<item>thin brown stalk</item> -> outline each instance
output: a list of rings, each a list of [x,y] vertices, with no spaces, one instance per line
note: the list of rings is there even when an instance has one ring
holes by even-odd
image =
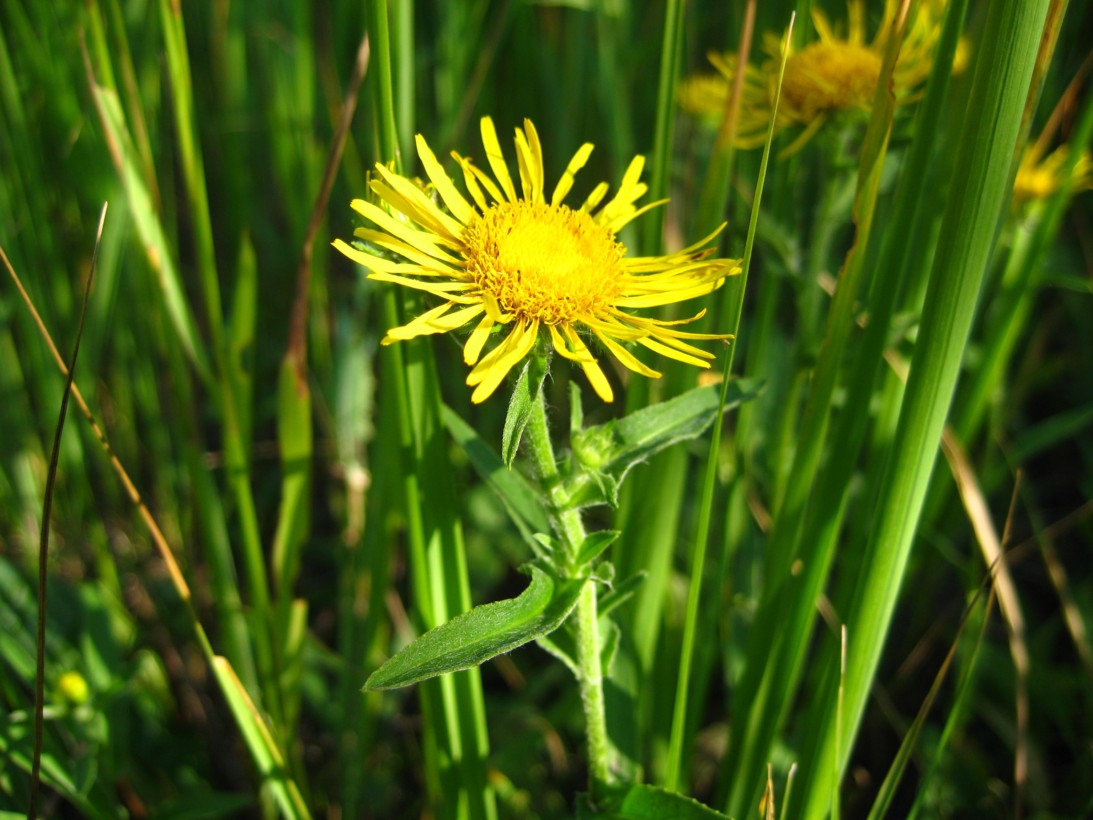
[[[1020,816],[1021,799],[1028,773],[1028,736],[1029,724],[1028,679],[1030,660],[1026,639],[1025,625],[1016,589],[1004,552],[1004,540],[1009,534],[1015,504],[1011,503],[1002,540],[998,537],[985,499],[974,471],[961,444],[949,427],[942,434],[942,449],[954,477],[960,495],[985,561],[992,573],[1001,611],[1008,628],[1009,644],[1015,670],[1015,694],[1016,728],[1014,774],[1014,816]]]
[[[727,151],[735,139],[743,88],[753,35],[756,10],[756,0],[748,0],[745,10],[745,16],[737,51],[737,59],[731,92],[727,99],[723,119],[719,130],[717,142],[717,151],[722,152]]]
[[[74,386],[73,379],[79,352],[107,209],[105,202],[100,217],[85,286],[78,327],[67,374],[52,445],[44,493],[38,565],[38,597],[34,715],[34,736],[28,817],[32,820],[37,817],[37,808],[41,777],[41,762],[44,727],[45,631],[46,622],[48,555],[50,525],[55,484],[59,461],[60,446],[70,397]]]
[[[307,384],[304,372],[307,355],[307,321],[314,240],[326,212],[331,192],[359,95],[359,89],[366,74],[370,56],[370,44],[366,32],[361,41],[338,123],[331,142],[320,188],[312,210],[297,269],[297,288],[292,314],[286,356],[294,365],[298,389]]]
[[[181,598],[188,604],[191,600],[191,593],[167,540],[124,467],[112,449],[105,433],[96,420],[78,386],[72,383],[72,395],[107,456],[127,495],[136,506],[150,532],[157,551],[164,562],[173,584]],[[63,376],[69,377],[69,369],[29,295],[1,246],[0,257],[33,319],[57,366]]]

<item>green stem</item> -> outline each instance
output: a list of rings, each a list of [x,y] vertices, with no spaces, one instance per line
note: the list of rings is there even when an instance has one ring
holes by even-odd
[[[576,608],[579,681],[582,704],[586,721],[586,731],[589,754],[589,788],[593,802],[603,795],[604,788],[610,783],[609,746],[607,734],[598,624],[597,588],[595,580],[589,580],[584,587]]]
[[[585,718],[589,757],[589,792],[593,803],[602,798],[611,781],[609,744],[606,725],[598,614],[597,588],[595,580],[590,579],[583,588],[576,609],[578,679]],[[564,554],[558,557],[558,565],[563,574],[571,576],[578,570],[577,555],[587,535],[579,509],[566,509],[560,478],[549,433],[544,393],[540,390],[526,429],[530,450],[538,471],[542,490],[549,496],[555,533],[564,549]]]

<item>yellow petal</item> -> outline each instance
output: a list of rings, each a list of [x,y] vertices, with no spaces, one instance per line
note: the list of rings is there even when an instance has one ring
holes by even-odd
[[[621,297],[615,300],[614,304],[619,307],[638,308],[647,308],[684,301],[699,296],[707,294],[716,289],[718,282],[698,282],[688,287],[681,287],[675,291],[670,290],[629,297]]]
[[[432,293],[446,299],[452,294],[477,289],[476,285],[472,283],[456,282],[443,282],[437,283],[417,280],[398,275],[374,272],[367,277],[372,280],[388,282]]]
[[[598,205],[609,190],[609,185],[605,182],[600,182],[592,191],[581,206],[579,210],[582,212],[589,213]]]
[[[451,155],[457,159],[463,172],[464,180],[468,190],[478,207],[479,211],[483,212],[487,210],[489,205],[475,176],[473,167],[470,160],[463,158],[457,153],[453,151]],[[494,201],[498,201],[497,197]]]
[[[573,361],[584,362],[593,360],[593,358],[586,348],[581,344],[581,350],[575,351],[571,350],[565,339],[554,324],[548,326],[554,349],[563,357]]]
[[[354,233],[356,237],[393,252],[423,268],[432,271],[432,275],[448,275],[454,278],[465,278],[465,274],[461,267],[453,267],[452,265],[460,265],[460,260],[445,254],[440,258],[435,257],[423,252],[417,247],[387,233],[366,228],[358,228]],[[441,258],[445,259],[452,264],[446,264]],[[393,265],[403,265],[396,261]]]
[[[537,134],[530,120],[525,119],[525,130],[516,129],[515,141],[517,150],[517,156],[523,194],[525,200],[533,202],[543,202],[543,165],[541,149]]]
[[[464,362],[468,365],[474,365],[478,360],[482,350],[496,322],[487,314],[482,319],[471,334],[464,345]]]
[[[502,189],[505,193],[509,201],[516,201],[517,197],[513,183],[508,171],[492,119],[488,117],[483,117],[480,125],[483,142],[489,164]]]
[[[606,335],[594,330],[595,334],[602,344],[625,366],[629,369],[649,378],[660,378],[662,374],[647,367],[622,346]]]
[[[606,377],[596,361],[582,362],[582,368],[591,385],[599,397],[606,403],[612,403],[614,397],[612,388]]]
[[[355,200],[351,205],[356,211],[378,226],[394,236],[424,252],[432,256],[451,262],[459,261],[438,246],[438,240],[443,239],[432,232],[419,230],[409,224],[394,218],[381,208],[372,203],[362,200]]]
[[[421,315],[405,325],[389,330],[387,334],[387,339],[404,340],[420,336],[448,332],[460,327],[482,312],[482,305],[476,305],[449,313],[456,303],[448,302]]]
[[[591,143],[585,143],[579,148],[570,161],[565,171],[556,186],[551,199],[551,205],[556,206],[562,203],[565,197],[571,189],[577,172],[585,165],[594,147]]]
[[[516,327],[505,342],[492,353],[499,353],[494,359],[492,355],[482,360],[468,378],[467,383],[473,385],[472,379],[480,368],[484,369],[478,378],[478,384],[471,397],[472,403],[480,403],[490,396],[497,388],[511,369],[521,360],[530,353],[535,344],[538,333],[538,322],[532,321],[526,325],[522,322]],[[493,358],[488,367],[483,368],[489,358]]]
[[[687,354],[677,350],[652,338],[645,337],[635,340],[640,344],[660,354],[685,363],[704,368],[708,368],[710,366],[708,362],[696,356]],[[709,358],[713,358],[712,354],[707,354],[703,351],[698,351]]]
[[[422,190],[409,180],[392,172],[381,164],[377,164],[376,169],[382,178],[373,180],[371,184],[372,189],[383,199],[389,202],[401,211],[436,233],[446,237],[453,243],[457,243],[462,233],[462,225],[441,210]]]
[[[450,178],[445,172],[421,134],[417,134],[416,139],[417,150],[425,171],[431,181],[450,212],[464,225],[472,220],[476,212],[454,186]]]

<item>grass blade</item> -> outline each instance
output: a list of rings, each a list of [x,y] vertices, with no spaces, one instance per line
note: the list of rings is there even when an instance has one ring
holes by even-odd
[[[878,514],[869,539],[857,593],[845,615],[850,637],[845,702],[845,724],[838,723],[831,686],[818,688],[815,717],[811,724],[812,747],[802,766],[803,784],[796,794],[803,817],[818,817],[826,814],[833,778],[844,769],[863,714],[900,587],[956,381],[985,271],[995,242],[999,217],[1007,201],[1009,173],[1047,7],[1046,0],[1035,2],[1003,2],[990,5],[966,120],[976,126],[963,132],[958,148],[953,186],[948,202],[896,436],[879,495]],[[827,651],[824,669],[834,669],[832,653]],[[985,135],[979,125],[983,122],[991,125]]]
[[[48,552],[51,515],[61,439],[67,413],[87,310],[107,209],[105,202],[100,217],[81,308],[80,319],[71,357],[67,367],[67,373],[54,434],[44,494],[38,568],[37,652],[34,706],[34,744],[31,777],[31,791],[28,815],[32,820],[37,816],[40,781],[44,719],[45,653]]]

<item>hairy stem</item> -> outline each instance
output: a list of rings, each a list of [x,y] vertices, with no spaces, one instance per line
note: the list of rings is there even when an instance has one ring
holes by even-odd
[[[597,587],[595,581],[589,579],[582,590],[576,609],[578,683],[585,717],[589,756],[589,790],[593,803],[603,797],[606,786],[611,782],[609,745],[606,726],[598,615]],[[564,574],[571,575],[582,570],[576,563],[586,533],[579,509],[565,509],[559,475],[549,432],[544,394],[540,391],[526,429],[530,449],[538,471],[542,489],[549,499],[555,535],[563,549],[563,554],[556,557],[558,569]]]

